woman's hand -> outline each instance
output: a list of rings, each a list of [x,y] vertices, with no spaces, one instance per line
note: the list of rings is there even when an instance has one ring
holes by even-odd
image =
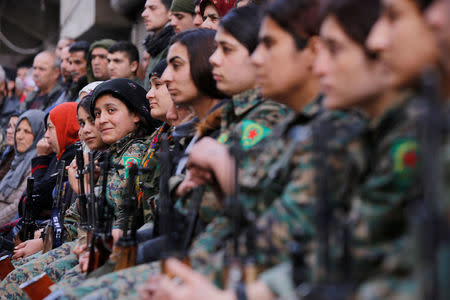
[[[43,248],[43,240],[40,238],[36,239],[28,240],[24,242],[23,242],[15,247],[14,254],[12,257],[14,259],[20,259],[29,256],[38,252],[42,250]]]

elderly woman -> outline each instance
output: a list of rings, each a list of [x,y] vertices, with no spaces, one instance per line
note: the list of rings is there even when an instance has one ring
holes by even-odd
[[[43,136],[45,131],[44,120],[44,112],[37,110],[29,110],[21,115],[18,120],[14,135],[14,144],[15,156],[9,171],[0,182],[0,224],[4,224],[10,221],[17,213],[17,207],[20,199],[26,188],[26,178],[31,174],[31,161],[36,155],[36,147],[37,143]]]
[[[225,16],[228,12],[230,10],[235,6],[236,0],[201,0],[199,5],[201,14],[203,19],[203,23],[200,27],[205,28],[216,30],[218,29],[221,18]]]

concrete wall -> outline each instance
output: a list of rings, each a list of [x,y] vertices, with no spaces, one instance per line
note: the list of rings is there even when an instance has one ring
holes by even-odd
[[[89,29],[95,24],[96,10],[96,0],[61,0],[60,5],[60,21],[61,29],[60,36],[66,37],[77,38]]]
[[[60,11],[61,36],[87,40],[91,42],[95,40],[103,38],[122,39],[129,39],[132,24],[129,20],[113,11],[108,0],[61,0]]]

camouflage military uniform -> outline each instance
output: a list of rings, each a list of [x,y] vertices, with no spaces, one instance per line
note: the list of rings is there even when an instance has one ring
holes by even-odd
[[[80,201],[76,200],[66,212],[64,219],[64,225],[67,235],[65,235],[68,239],[74,241],[64,243],[61,246],[46,253],[39,252],[31,256],[15,262],[15,270],[4,279],[0,285],[1,294],[7,295],[11,299],[19,299],[25,297],[25,293],[18,287],[23,283],[44,272],[48,274],[53,281],[58,281],[65,270],[69,269],[78,264],[78,259],[75,255],[71,254],[73,249],[80,241],[76,238],[78,234],[77,226],[79,222],[80,218],[78,206]]]
[[[271,134],[274,126],[287,117],[293,114],[291,110],[285,106],[270,100],[262,98],[259,90],[250,90],[235,96],[223,107],[220,133],[218,139],[220,143],[230,144],[234,136],[238,137],[240,144],[244,150],[248,150],[255,146]],[[222,213],[221,205],[219,205],[212,192],[207,191],[202,199],[202,207],[200,215],[206,224],[215,216]],[[83,283],[86,288],[81,293],[81,289],[73,292],[78,296],[89,292],[88,286],[94,291],[95,281]],[[185,212],[191,209],[192,202],[189,200],[182,200],[187,204],[183,207],[177,206],[180,211]],[[136,275],[148,278],[143,273],[145,269],[140,266],[139,271],[129,279],[133,280]],[[109,274],[107,278],[114,278],[116,273]],[[65,289],[69,295],[69,289]],[[114,280],[118,286],[118,281]],[[128,274],[135,274],[131,272]]]
[[[300,232],[302,241],[308,245],[315,233],[314,222],[314,205],[317,197],[318,173],[317,160],[324,160],[330,179],[328,183],[330,202],[342,210],[349,205],[348,193],[365,169],[366,148],[361,138],[366,128],[365,123],[359,116],[340,112],[327,112],[318,116],[317,109],[312,105],[294,119],[280,127],[279,135],[266,139],[269,144],[258,156],[256,162],[247,168],[240,180],[240,201],[248,211],[252,211],[256,216],[256,236],[255,251],[248,253],[245,246],[239,251],[242,257],[252,256],[260,270],[280,263],[290,258],[286,246],[296,232]],[[221,245],[220,239],[225,239],[230,233],[229,221],[216,218],[213,222],[221,221],[216,230],[210,225],[206,233],[198,239],[191,252],[191,262],[193,267],[220,283],[218,276],[224,267],[224,262],[218,257],[211,256]],[[314,136],[316,131],[328,131],[327,145],[328,152],[327,158],[315,156],[314,145]]]
[[[409,92],[405,92],[396,99],[394,106],[371,124],[371,142],[372,147],[371,166],[368,175],[360,187],[359,199],[354,199],[352,212],[354,220],[353,227],[352,253],[353,275],[355,282],[362,285],[357,292],[357,299],[383,299],[391,295],[401,298],[409,297],[404,294],[410,284],[407,279],[412,275],[413,257],[407,253],[411,250],[411,238],[408,232],[407,208],[411,206],[413,200],[421,197],[421,190],[417,188],[418,179],[419,145],[417,131],[416,120],[410,115],[414,108],[415,96]]]
[[[18,287],[23,283],[44,272],[47,272],[52,280],[56,280],[52,271],[52,264],[59,263],[62,267],[63,261],[71,267],[70,260],[74,264],[78,263],[77,257],[70,257],[69,263],[67,260],[68,256],[73,256],[75,255],[70,255],[71,251],[76,244],[76,241],[71,242],[65,243],[59,247],[39,256],[36,258],[18,267],[7,276],[0,284],[0,295],[4,296],[7,299],[27,299],[26,294]]]
[[[263,168],[249,167],[247,175],[242,176],[240,197],[245,206],[250,210],[255,211],[257,215],[258,232],[268,232],[257,241],[258,263],[266,266],[287,257],[284,242],[291,238],[291,230],[305,226],[305,238],[312,235],[312,224],[308,224],[308,215],[310,211],[303,211],[314,196],[315,177],[311,173],[312,158],[311,151],[311,138],[308,127],[302,126],[316,118],[318,110],[316,105],[312,105],[307,112],[286,123],[278,133],[277,138],[267,140],[271,151],[265,151],[256,160],[256,165]],[[360,134],[364,131],[365,126],[359,117],[349,117],[341,113],[324,116],[325,121],[332,121],[336,134],[330,146],[337,153],[329,162],[334,166],[338,175],[332,185],[339,195],[348,188],[349,181],[355,180],[358,171],[364,169],[360,164],[364,161],[362,145],[359,141]],[[134,286],[144,283],[146,278],[157,271],[147,265],[99,278],[100,282],[86,282],[74,291],[67,291],[71,300],[79,296],[89,294],[85,299],[112,299],[116,297],[126,297],[131,300],[135,295]],[[229,239],[230,225],[227,218],[217,217],[208,227],[206,232],[199,237],[193,247],[190,258],[194,269],[208,275],[216,275],[224,268],[223,251],[216,251],[223,248],[223,239]],[[274,249],[281,252],[277,258],[272,257]],[[94,292],[95,287],[102,286],[106,287]],[[108,282],[114,282],[114,287],[107,287]],[[340,161],[350,161],[350,164],[341,164]],[[286,185],[279,184],[284,180],[288,181]],[[280,153],[288,152],[284,156]],[[260,177],[255,179],[255,174]]]
[[[111,154],[112,163],[126,166],[122,169],[113,169],[109,175],[107,187],[107,198],[114,206],[116,219],[113,227],[119,228],[123,213],[120,208],[126,195],[126,187],[128,175],[128,167],[131,163],[135,163],[139,165],[150,142],[148,138],[136,138],[131,134],[111,146],[109,150]],[[74,245],[66,243],[62,246],[49,252],[49,257],[59,259],[66,256],[65,259],[48,264],[53,261],[47,261],[47,256],[41,257],[30,262],[26,269],[23,270],[25,275],[15,276],[11,274],[14,279],[14,284],[7,285],[8,295],[12,298],[18,294],[22,294],[17,287],[24,281],[45,271],[51,276],[53,280],[58,281],[65,271],[75,266],[78,262],[75,256],[69,255]],[[67,230],[73,233],[75,224],[78,224],[79,216],[77,207],[74,203],[66,216],[67,222],[65,225]],[[23,272],[22,269],[13,272]],[[100,183],[103,178],[99,178]],[[45,266],[45,270],[41,269]],[[68,251],[63,250],[68,249]]]
[[[224,105],[221,117],[220,132],[217,141],[230,147],[233,142],[238,142],[242,151],[247,152],[271,135],[274,129],[279,123],[293,115],[293,111],[287,107],[277,102],[263,98],[259,90],[255,89],[236,95],[228,102]],[[222,214],[223,208],[211,191],[207,190],[203,196],[202,203],[199,215],[204,223],[207,224],[216,216]],[[193,203],[192,199],[184,199],[177,202],[177,208],[185,212],[191,209]],[[244,169],[250,162],[245,155],[245,159],[240,161],[239,169]]]
[[[416,168],[418,146],[414,121],[411,117],[412,101],[411,94],[407,93],[400,96],[392,108],[372,123],[368,138],[368,149],[372,149],[370,163],[367,176],[363,177],[363,181],[352,200],[352,210],[350,215],[355,232],[352,248],[353,271],[356,276],[356,281],[362,283],[356,295],[357,299],[413,299],[417,286],[410,280],[411,262],[404,258],[409,256],[405,251],[410,250],[405,230],[406,222],[404,208],[406,202],[414,197],[410,191],[416,192],[413,186],[416,181],[417,172]],[[283,264],[269,270],[260,277],[271,289],[283,299],[298,299],[299,295],[293,289],[292,264]],[[342,280],[342,275],[337,268],[340,264],[338,256],[332,258],[331,269],[333,274],[328,274],[331,280]],[[322,271],[316,262],[312,261],[313,274],[317,274]],[[298,293],[305,295],[304,283]],[[331,243],[331,247],[336,246],[335,242]],[[329,253],[336,253],[335,249]]]
[[[283,245],[285,240],[289,239],[291,234],[290,230],[307,225],[307,213],[301,212],[314,193],[314,178],[309,171],[305,173],[311,167],[310,143],[310,137],[307,127],[301,126],[313,120],[317,115],[317,104],[309,108],[306,113],[300,115],[291,122],[287,122],[280,131],[281,136],[266,139],[273,151],[267,151],[256,161],[255,168],[249,167],[249,174],[242,179],[240,199],[249,210],[255,211],[258,216],[258,232],[269,232],[257,241],[258,263],[265,265],[273,262],[272,253],[274,248],[281,251],[278,261],[287,255]],[[199,237],[194,245],[190,257],[193,268],[209,276],[216,271],[220,273],[224,266],[223,260],[218,263],[217,258],[222,259],[223,251],[211,256],[223,247],[223,240],[229,238],[230,226],[227,219],[218,216],[208,227],[206,232]],[[361,152],[361,143],[356,141],[364,130],[364,122],[359,118],[348,117],[344,114],[335,114],[325,119],[333,121],[336,136],[330,144],[333,149],[344,158],[358,166],[357,170],[364,169],[359,167]],[[132,287],[143,282],[142,277],[151,274],[151,270],[139,266],[133,278],[127,278],[116,287],[108,287],[90,294],[88,298],[96,299],[93,296],[108,295],[107,298],[127,296],[132,298],[133,292]],[[335,161],[343,161],[336,154],[333,164],[337,164],[336,173],[340,174],[338,182],[334,185],[339,192],[346,190],[347,185],[345,180],[353,180],[358,177],[348,169]],[[113,276],[123,276],[111,274],[108,278],[101,278],[102,285],[107,280],[112,280]],[[81,287],[87,291],[88,283],[84,283]],[[305,192],[305,196],[299,197],[299,191]],[[284,180],[289,182],[285,185],[279,184]],[[305,229],[305,236],[312,234]],[[268,245],[267,240],[273,241],[272,245]],[[276,154],[287,152],[286,156]],[[289,212],[282,208],[289,207]],[[285,136],[285,140],[278,137]],[[311,225],[305,227],[311,229]],[[73,293],[73,296],[81,294]]]
[[[139,176],[138,179],[138,200],[143,202],[145,222],[149,222],[153,220],[154,216],[155,205],[153,196],[159,193],[159,176],[160,172],[159,167],[159,160],[157,155],[154,155],[158,152],[161,142],[162,135],[167,132],[169,135],[173,128],[168,123],[164,123],[159,129],[154,132],[150,138],[151,142],[150,146],[146,151],[144,158],[141,162],[140,166],[151,170],[151,171]]]

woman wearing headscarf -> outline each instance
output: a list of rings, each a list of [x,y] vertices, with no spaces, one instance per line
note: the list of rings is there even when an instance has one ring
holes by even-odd
[[[29,110],[20,116],[18,120],[14,135],[14,146],[15,156],[9,171],[5,176],[0,183],[0,225],[9,222],[17,213],[17,205],[22,195],[26,188],[26,178],[31,174],[31,160],[37,155],[36,146],[39,140],[43,137],[45,129],[44,122],[44,112],[37,110]]]
[[[200,12],[203,18],[203,24],[200,26],[203,28],[207,28],[211,29],[216,30],[218,29],[220,20],[235,6],[236,0],[200,0]]]
[[[14,159],[15,155],[14,146],[14,134],[18,119],[20,115],[19,113],[15,113],[10,117],[8,125],[6,132],[6,147],[0,156],[0,181],[7,174],[10,169],[11,164]]]

